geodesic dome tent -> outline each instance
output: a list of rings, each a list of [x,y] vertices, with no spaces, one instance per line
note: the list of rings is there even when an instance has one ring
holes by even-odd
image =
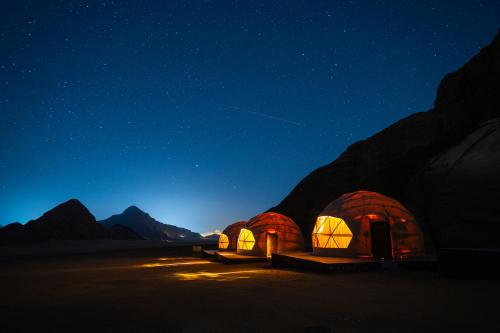
[[[452,147],[430,162],[421,176],[419,182],[423,184],[423,191],[420,204],[426,207],[431,232],[441,247],[496,248],[500,248],[500,221],[498,209],[500,182],[500,117],[483,123],[456,145]]]
[[[403,259],[409,257],[421,256],[425,254],[424,240],[422,231],[412,214],[401,204],[396,200],[378,193],[366,191],[358,191],[343,195],[328,205],[317,218],[312,234],[313,254],[325,256],[377,258],[384,258],[391,257],[395,259]]]
[[[303,250],[304,246],[304,241],[300,229],[293,220],[281,214],[270,212],[266,212],[258,215],[249,220],[245,227],[241,230],[238,238],[237,253],[246,255],[265,256],[270,257],[272,253],[279,253],[297,251]]]
[[[223,231],[220,235],[218,245],[219,249],[230,250],[237,250],[237,242],[240,231],[245,225],[247,223],[244,221],[240,221],[229,225]]]

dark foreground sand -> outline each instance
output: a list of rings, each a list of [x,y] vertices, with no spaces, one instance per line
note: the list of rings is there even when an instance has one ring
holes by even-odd
[[[500,281],[447,279],[430,272],[377,272],[320,274],[272,269],[266,264],[226,265],[192,257],[186,252],[162,249],[113,253],[3,261],[0,273],[0,301],[1,332],[262,332],[324,332],[319,328],[330,328],[332,332],[491,332],[498,331],[500,323],[498,301],[500,297]]]

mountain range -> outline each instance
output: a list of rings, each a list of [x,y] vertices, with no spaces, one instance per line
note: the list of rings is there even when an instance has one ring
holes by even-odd
[[[105,220],[97,222],[95,218],[81,202],[75,199],[71,199],[46,212],[40,217],[25,224],[17,223],[12,223],[0,228],[0,245],[19,244],[26,244],[55,239],[64,240],[83,240],[104,239],[117,240],[134,239],[138,240],[142,239],[166,241],[184,241],[203,240],[204,238],[199,234],[186,229],[158,222],[148,214],[133,206],[126,209],[122,214],[114,215]]]
[[[109,228],[118,225],[125,226],[135,231],[145,239],[165,241],[178,240],[195,240],[204,238],[198,233],[193,232],[187,229],[163,223],[158,221],[135,206],[130,206],[120,214],[114,215],[98,223]]]
[[[76,240],[83,239],[142,239],[142,237],[132,230],[126,227],[119,225],[107,228],[99,224],[87,208],[79,201],[75,199],[71,199],[46,212],[40,217],[25,224],[15,223],[11,223],[0,229],[0,244],[17,244],[30,243],[54,239]]]

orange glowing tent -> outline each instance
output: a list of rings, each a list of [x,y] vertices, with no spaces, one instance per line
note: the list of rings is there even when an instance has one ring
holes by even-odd
[[[425,251],[423,234],[413,215],[400,203],[396,200],[378,193],[366,191],[358,191],[343,195],[328,205],[317,218],[312,234],[313,254],[323,256],[379,258],[392,258],[399,260],[410,257],[424,256]]]
[[[244,221],[240,221],[229,225],[224,229],[219,238],[219,249],[228,250],[233,250],[233,251],[237,249],[237,242],[240,231],[245,225],[247,223]]]
[[[300,229],[292,219],[280,214],[272,212],[266,212],[258,215],[249,220],[247,224],[241,230],[238,238],[237,253],[247,255],[266,256],[270,257],[272,253],[279,253],[297,251],[303,250],[304,242]]]

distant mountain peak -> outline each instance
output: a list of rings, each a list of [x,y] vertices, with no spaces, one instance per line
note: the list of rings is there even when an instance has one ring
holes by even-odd
[[[86,208],[78,199],[72,198],[56,206],[54,209],[62,207],[71,207]]]
[[[71,218],[77,217],[78,220],[82,218],[95,221],[95,219],[86,206],[82,204],[79,200],[75,199],[71,199],[67,201],[60,204],[43,214],[43,216],[39,218],[39,220],[48,219],[66,219],[71,220]]]
[[[136,206],[134,205],[132,205],[130,206],[124,210],[122,214],[148,214],[146,213]]]

